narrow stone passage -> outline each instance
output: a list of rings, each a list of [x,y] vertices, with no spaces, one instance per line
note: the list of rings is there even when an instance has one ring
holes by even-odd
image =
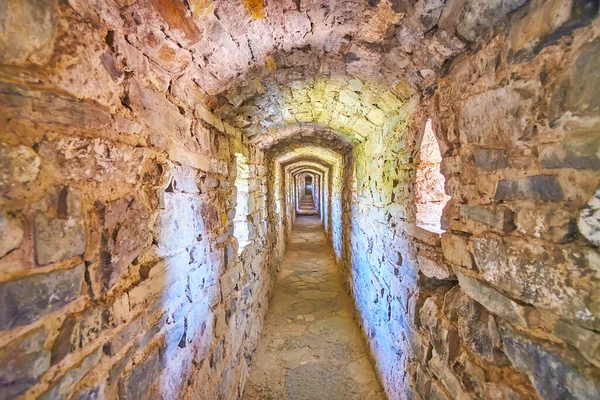
[[[278,279],[274,287],[274,293],[266,320],[259,348],[252,363],[244,395],[245,400],[259,399],[264,400],[273,399],[305,400],[316,399],[359,399],[372,400],[385,398],[373,368],[367,348],[356,322],[352,301],[345,293],[335,264],[333,252],[327,241],[318,217],[312,216],[299,216],[293,229]]]

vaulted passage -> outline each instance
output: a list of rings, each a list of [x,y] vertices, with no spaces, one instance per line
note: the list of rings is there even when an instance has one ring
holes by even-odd
[[[1,0],[0,5],[0,398],[49,400],[232,399],[600,399],[600,1],[587,0]]]

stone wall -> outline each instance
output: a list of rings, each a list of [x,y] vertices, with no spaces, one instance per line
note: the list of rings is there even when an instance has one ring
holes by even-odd
[[[405,144],[401,151],[390,154],[391,145],[383,146],[384,151],[374,152],[370,146],[371,139],[355,148],[358,200],[352,205],[352,266],[353,294],[389,398],[597,398],[600,394],[598,362],[594,343],[598,342],[596,293],[598,289],[597,207],[600,124],[597,83],[598,34],[597,5],[585,10],[564,2],[531,2],[475,47],[473,52],[457,58],[430,96],[423,97],[404,133],[393,141]],[[443,156],[442,167],[450,202],[444,209],[442,238],[415,225],[415,192],[419,138],[428,117],[432,118]]]
[[[598,35],[597,6],[582,8],[575,2],[534,2],[515,13],[470,52],[454,60],[447,75],[407,113],[405,124],[379,138],[372,136],[354,148],[355,172],[348,161],[347,166],[357,179],[356,197],[352,200],[350,234],[352,292],[386,391],[390,398],[597,398],[600,393],[598,362],[594,344],[597,340],[597,267],[599,259],[597,229],[600,109],[597,104],[597,75]],[[428,117],[432,119],[443,157],[441,168],[451,200],[444,210],[442,235],[418,227],[420,141]]]
[[[1,398],[112,398],[139,399],[157,395],[163,398],[233,398],[240,395],[247,372],[247,363],[257,345],[273,277],[283,249],[274,224],[268,227],[266,202],[267,176],[263,152],[244,143],[240,132],[223,123],[203,108],[199,90],[176,84],[175,58],[158,67],[125,38],[124,32],[90,24],[63,3],[48,1],[37,5],[19,27],[36,33],[13,38],[19,31],[4,30],[2,38],[17,55],[31,55],[17,59],[4,52],[0,72],[0,140],[0,388]],[[232,221],[236,204],[234,155],[238,151],[248,156],[251,175],[248,213],[252,242],[238,256]],[[24,9],[12,3],[4,16],[13,22]]]
[[[597,398],[600,394],[598,361],[594,343],[598,342],[598,263],[600,254],[592,232],[585,227],[598,224],[585,216],[592,215],[599,182],[600,115],[597,64],[600,51],[599,29],[596,5],[580,8],[578,2],[534,1],[510,17],[506,24],[478,46],[477,51],[456,60],[429,100],[426,110],[437,117],[437,132],[445,155],[442,165],[447,193],[453,198],[444,211],[442,243],[445,264],[452,267],[460,285],[444,284],[420,297],[419,329],[423,334],[422,352],[431,351],[429,360],[420,360],[415,379],[420,396],[428,398],[441,382],[450,393],[479,398]]]

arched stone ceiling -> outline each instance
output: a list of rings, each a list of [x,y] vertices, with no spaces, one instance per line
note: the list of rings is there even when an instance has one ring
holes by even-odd
[[[320,169],[306,164],[303,165],[290,170],[290,174],[294,176],[295,175],[300,174],[306,171],[309,171],[313,173],[320,174],[322,174],[321,175],[325,173],[325,170]]]
[[[303,171],[298,173],[292,176],[296,177],[294,178],[299,178],[301,179],[306,176],[310,176],[314,178],[316,176],[321,176],[319,173],[313,172],[310,170],[305,170]]]
[[[250,76],[262,76],[277,69],[306,63],[308,58],[322,72],[331,70],[330,65],[344,74],[370,80],[377,80],[393,88],[398,81],[405,81],[420,88],[426,87],[442,69],[444,63],[465,49],[468,44],[477,40],[486,29],[496,24],[508,13],[524,4],[527,0],[286,0],[68,0],[69,4],[88,22],[111,32],[110,45],[136,48],[148,59],[146,74],[172,82],[174,88],[178,82],[195,85],[208,96],[216,95],[243,83],[254,84]]]
[[[296,161],[286,164],[285,167],[286,171],[293,175],[299,171],[309,168],[315,171],[319,171],[323,176],[331,167],[331,165],[325,164],[321,162],[303,158],[298,161]]]
[[[294,177],[299,176],[300,176],[305,173],[310,173],[314,175],[318,175],[320,178],[324,178],[325,172],[308,166],[306,166],[294,171],[290,171],[290,175]]]
[[[507,14],[524,4],[527,0],[206,0],[66,0],[83,18],[105,35],[106,43],[116,53],[116,62],[133,77],[190,105],[199,117],[225,131],[229,125],[237,127],[249,138],[264,135],[272,137],[271,129],[306,123],[318,125],[346,136],[349,142],[360,142],[373,133],[394,128],[394,115],[400,105],[434,83],[446,63],[466,49]]]
[[[280,153],[271,154],[274,160],[285,166],[293,162],[302,159],[311,160],[317,160],[332,165],[341,163],[342,159],[342,155],[327,148],[314,146],[304,146],[292,150],[286,149]]]
[[[305,123],[318,126],[324,131],[334,131],[345,137],[348,142],[362,142],[366,138],[384,130],[393,130],[397,115],[401,112],[403,106],[412,96],[415,90],[400,84],[392,88],[370,81],[363,81],[350,75],[310,75],[310,73],[300,73],[293,68],[275,72],[256,85],[235,88],[237,94],[228,97],[227,104],[222,100],[215,113],[231,125],[242,130],[247,137],[260,141],[266,140],[263,136],[274,137],[279,130],[288,131],[287,125],[297,126]]]
[[[337,150],[344,151],[348,151],[356,142],[349,141],[347,136],[319,124],[307,123],[299,123],[271,129],[249,141],[262,149],[267,149],[288,139],[295,139],[300,138],[307,142],[312,142],[314,137],[322,138],[328,143],[340,142],[334,146]]]
[[[313,134],[304,136],[300,133],[280,141],[276,144],[270,147],[267,151],[267,155],[272,158],[276,158],[276,155],[280,155],[300,148],[308,146],[328,149],[335,153],[344,154],[352,149],[352,145],[338,137],[326,135],[321,136],[318,131]]]

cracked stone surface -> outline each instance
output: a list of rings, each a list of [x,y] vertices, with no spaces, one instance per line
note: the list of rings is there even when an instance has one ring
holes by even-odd
[[[327,241],[317,216],[299,216],[293,229],[288,248],[284,256],[259,347],[251,367],[243,398],[245,400],[267,400],[271,399],[308,400],[322,399],[325,392],[328,399],[360,399],[377,400],[385,398],[374,370],[368,350],[355,319],[355,313],[351,298],[344,291],[334,259],[334,255]]]

